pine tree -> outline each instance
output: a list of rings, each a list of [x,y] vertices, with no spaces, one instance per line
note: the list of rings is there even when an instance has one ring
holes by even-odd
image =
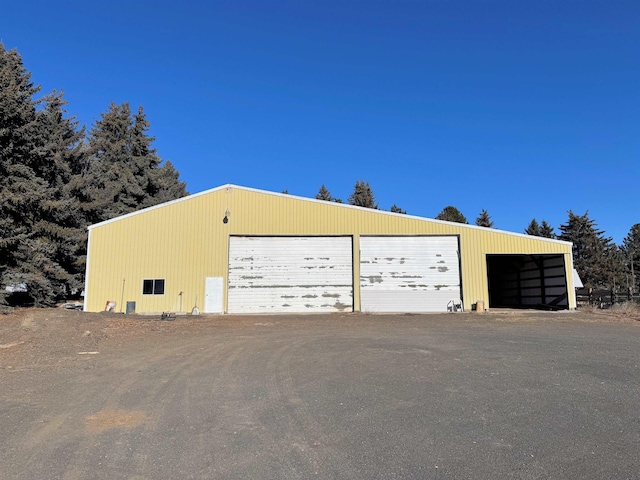
[[[146,203],[150,206],[155,205],[183,197],[187,195],[186,184],[179,179],[180,172],[175,169],[171,161],[166,160],[157,168],[151,170],[150,175],[150,187],[149,192],[151,201]]]
[[[7,288],[21,290],[26,289],[26,294],[36,306],[49,306],[78,286],[79,266],[76,255],[83,229],[75,213],[75,203],[70,196],[68,185],[71,179],[73,162],[79,161],[80,149],[83,133],[74,120],[65,118],[63,95],[55,92],[37,100],[33,98],[41,89],[31,83],[30,76],[16,51],[7,51],[0,43],[0,291],[0,304],[7,301]]]
[[[529,235],[555,239],[557,237],[553,229],[544,219],[540,225],[534,217],[530,223],[526,230],[525,228],[525,233]]]
[[[628,271],[626,258],[624,250],[620,247],[612,243],[611,242],[610,248],[605,251],[606,271],[609,282],[609,288],[613,289],[616,293],[628,293],[627,287],[630,287],[632,280],[628,278]]]
[[[466,218],[456,207],[452,206],[447,206],[435,217],[437,220],[441,220],[458,223],[469,224]]]
[[[179,175],[170,162],[161,165],[162,161],[152,145],[155,138],[148,135],[149,124],[141,106],[136,114],[132,116],[128,102],[118,105],[112,103],[106,113],[102,114],[89,133],[89,147],[90,160],[82,175],[81,185],[76,189],[89,224],[95,223],[187,195],[184,183],[179,181]]]
[[[316,199],[326,201],[331,201],[332,197],[330,193],[326,188],[324,184],[323,183],[315,197]]]
[[[617,262],[618,256],[615,247],[612,243],[612,239],[604,236],[604,231],[598,230],[594,220],[590,219],[587,212],[583,215],[577,215],[569,210],[567,223],[560,226],[561,233],[558,238],[565,241],[573,242],[573,254],[574,266],[577,270],[585,287],[600,288],[612,288],[619,269]]]
[[[536,218],[532,219],[528,226],[525,230],[524,233],[534,236],[541,236],[540,226],[536,219],[534,219]]]
[[[355,185],[353,193],[348,197],[348,204],[358,206],[374,209],[378,209],[378,206],[375,202],[375,198],[371,188],[368,182],[361,181],[357,181]]]
[[[38,210],[46,185],[44,178],[39,177],[34,169],[37,165],[37,157],[35,153],[38,147],[36,111],[37,103],[33,98],[41,88],[31,83],[31,75],[25,68],[17,50],[7,51],[0,42],[0,303],[4,303],[7,295],[6,287],[12,288],[27,283],[30,279],[28,272],[21,267],[25,256],[20,250],[24,251],[27,242],[32,243],[31,226],[34,222],[34,211]]]
[[[74,117],[69,117],[64,107],[66,103],[62,94],[55,92],[44,97],[44,108],[37,113],[43,147],[40,152],[42,165],[48,165],[48,170],[43,173],[48,185],[48,198],[39,222],[34,228],[35,233],[39,234],[42,241],[47,243],[51,251],[49,261],[53,263],[45,270],[51,272],[56,270],[54,265],[58,266],[58,278],[52,278],[58,289],[68,294],[81,288],[83,279],[86,249],[86,224],[79,208],[79,203],[73,192],[74,174],[86,161],[86,152],[84,142],[84,127],[80,128],[79,123]]]
[[[488,212],[484,209],[483,208],[479,215],[476,219],[475,222],[477,226],[485,227],[488,228],[492,228],[494,224],[494,223],[491,219],[490,214],[489,216]]]
[[[629,279],[628,282],[631,289],[631,293],[636,293],[640,292],[640,222],[632,226],[628,234],[623,240],[622,249],[621,248],[624,261],[627,266],[626,273]]]
[[[54,92],[39,99],[34,98],[41,88],[31,83],[31,74],[25,68],[17,51],[8,51],[0,42],[0,305],[15,300],[15,291],[26,290],[25,294],[37,306],[50,305],[81,287],[86,251],[86,226],[136,209],[150,206],[186,195],[185,186],[171,162],[163,163],[152,146],[154,139],[148,135],[149,124],[141,107],[133,117],[127,104],[113,105],[94,127],[89,143],[85,142],[85,132],[74,118],[67,115],[62,93]]]
[[[539,229],[539,236],[552,239],[556,238],[556,236],[554,232],[554,228],[549,225],[545,220],[542,220],[542,222]]]
[[[74,185],[74,192],[79,200],[87,224],[94,224],[133,211],[136,202],[122,201],[123,193],[131,189],[128,185],[133,177],[132,173],[126,171],[131,161],[128,150],[128,133],[132,125],[128,103],[121,107],[112,103],[107,112],[102,114],[89,133],[89,139],[87,149],[88,159]]]
[[[395,204],[391,207],[390,211],[394,213],[405,214],[406,214],[406,212]]]
[[[145,208],[186,196],[186,183],[179,181],[179,173],[170,161],[164,161],[158,156],[156,148],[151,147],[156,138],[148,135],[150,124],[145,115],[141,106],[135,116],[131,136],[131,150],[137,170],[136,177],[145,197],[138,208]]]

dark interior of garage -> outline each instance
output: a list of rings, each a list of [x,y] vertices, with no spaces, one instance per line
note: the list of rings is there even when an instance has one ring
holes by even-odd
[[[560,255],[495,255],[486,255],[487,263],[490,308],[528,308],[550,310],[569,309],[568,293],[564,261],[564,257]]]

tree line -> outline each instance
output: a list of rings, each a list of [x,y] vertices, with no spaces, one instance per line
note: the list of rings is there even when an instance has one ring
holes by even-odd
[[[638,293],[640,289],[640,223],[633,225],[621,245],[616,245],[610,237],[605,236],[604,231],[598,229],[595,221],[589,217],[589,212],[579,215],[570,210],[567,222],[559,227],[560,233],[556,234],[553,227],[544,220],[539,223],[534,217],[523,232],[529,235],[572,242],[574,266],[578,272],[585,287],[599,289],[613,289],[619,292]],[[348,199],[348,204],[375,209],[379,209],[369,182],[357,181],[353,192]],[[447,206],[434,217],[439,220],[469,224],[465,216],[455,206]],[[476,226],[492,228],[494,223],[486,209],[482,209],[475,221]],[[339,198],[334,198],[323,183],[315,198],[320,200],[343,203]],[[394,204],[391,208],[390,212],[406,214],[404,210]]]
[[[16,50],[8,50],[0,42],[0,306],[13,302],[31,303],[37,306],[47,306],[82,289],[86,258],[87,226],[146,207],[187,195],[185,183],[179,180],[179,173],[169,161],[163,161],[153,147],[154,138],[149,135],[150,125],[141,106],[133,113],[128,103],[111,104],[89,130],[68,113],[63,93],[56,91],[39,96],[41,87],[33,84],[30,74]]]
[[[373,209],[380,209],[375,200],[375,196],[369,183],[361,180],[357,180],[353,191],[348,199],[348,204]],[[456,208],[452,206],[447,206],[434,218],[441,220],[468,224],[466,217]],[[315,198],[319,200],[340,203],[344,202],[340,199],[332,196],[329,190],[322,184]],[[476,225],[489,228],[493,227],[494,223],[486,210],[482,209],[475,221]],[[394,213],[406,214],[407,212],[394,203],[389,210]],[[282,193],[289,193],[286,190]]]

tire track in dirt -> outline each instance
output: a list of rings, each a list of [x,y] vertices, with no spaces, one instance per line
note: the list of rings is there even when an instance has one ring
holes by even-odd
[[[288,341],[285,345],[279,348],[270,359],[267,365],[268,394],[272,405],[281,407],[284,414],[287,418],[286,424],[289,426],[284,438],[284,444],[281,448],[283,455],[287,456],[293,453],[304,460],[310,468],[307,474],[312,475],[320,475],[326,478],[348,478],[355,479],[359,478],[358,472],[352,468],[348,458],[335,447],[335,439],[326,433],[325,427],[315,416],[312,408],[306,401],[302,399],[294,385],[291,369],[292,363],[309,344],[324,339],[322,337],[311,339],[303,339],[292,342]],[[340,471],[332,471],[333,465],[340,465]]]

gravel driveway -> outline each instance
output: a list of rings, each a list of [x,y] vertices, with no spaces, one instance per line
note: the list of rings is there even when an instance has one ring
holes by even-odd
[[[620,322],[583,313],[508,312],[495,314],[266,316],[180,317],[175,321],[52,310],[28,310],[0,318],[0,479],[396,479],[569,479],[640,479],[640,322],[632,319]]]

